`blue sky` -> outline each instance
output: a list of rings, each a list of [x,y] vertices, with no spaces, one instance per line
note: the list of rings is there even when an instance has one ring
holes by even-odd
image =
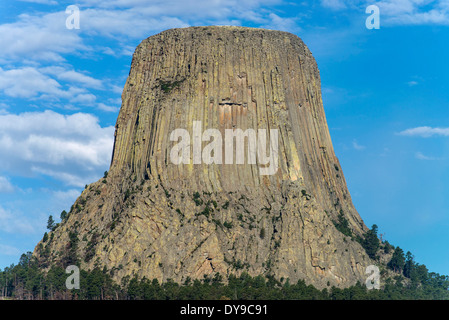
[[[61,210],[68,210],[85,185],[98,180],[109,167],[115,122],[121,102],[121,92],[127,77],[134,48],[145,38],[166,29],[199,25],[235,25],[276,29],[292,32],[303,39],[317,60],[321,76],[324,107],[335,150],[340,160],[355,206],[368,226],[376,223],[385,240],[415,254],[416,260],[435,272],[449,274],[449,101],[449,0],[417,0],[349,1],[341,0],[299,1],[267,0],[165,1],[123,0],[101,1],[12,0],[0,2],[0,269],[18,262],[21,253],[31,251],[44,234],[48,215],[59,218]],[[80,29],[66,29],[66,7],[74,4],[80,8]],[[380,29],[366,29],[365,22],[368,16],[364,9],[373,4],[380,8]]]

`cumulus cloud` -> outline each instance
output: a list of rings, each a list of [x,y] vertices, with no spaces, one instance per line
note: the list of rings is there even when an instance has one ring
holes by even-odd
[[[38,173],[50,176],[60,180],[68,185],[83,186],[99,172],[108,167],[112,153],[114,126],[104,127],[100,126],[96,117],[90,114],[78,113],[71,115],[64,115],[51,111],[30,112],[29,113],[0,115],[0,147],[2,151],[0,155],[0,165],[4,169],[13,171],[17,174],[30,175]]]
[[[52,62],[65,60],[61,55],[71,53],[81,50],[85,51],[91,48],[84,44],[82,39],[78,33],[65,27],[65,22],[67,15],[64,10],[59,12],[43,14],[37,13],[32,15],[28,14],[20,14],[17,21],[0,25],[0,48],[0,61],[8,61],[20,59],[29,60],[48,61]]]
[[[0,90],[3,90],[6,95],[13,97],[23,97],[27,98],[36,96],[40,93],[46,93],[61,96],[63,93],[61,86],[57,81],[46,76],[33,67],[25,67],[17,69],[3,70],[0,66]]]
[[[420,127],[410,128],[402,131],[398,133],[399,135],[406,136],[417,136],[426,138],[434,136],[449,136],[449,128],[435,128],[427,126],[422,126]]]
[[[52,67],[39,69],[34,67],[24,67],[13,69],[5,70],[0,67],[0,90],[6,95],[15,98],[36,98],[45,99],[53,101],[58,101],[61,99],[65,99],[73,103],[90,104],[96,100],[96,96],[88,92],[85,88],[73,86],[64,86],[54,79],[45,73],[51,73],[60,67]],[[84,85],[94,87],[101,86],[101,81],[95,79],[72,70],[67,72],[62,71],[60,74],[56,74],[60,79],[69,80],[72,82],[80,82]]]
[[[97,89],[101,89],[103,86],[102,81],[74,70],[68,70],[60,66],[53,66],[41,68],[38,70],[44,73],[52,75],[56,77],[57,79],[70,82],[80,83],[85,87]]]

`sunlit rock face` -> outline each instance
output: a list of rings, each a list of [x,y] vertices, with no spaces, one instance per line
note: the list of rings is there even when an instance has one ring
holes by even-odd
[[[339,162],[334,152],[322,104],[319,70],[311,53],[301,39],[290,33],[262,29],[235,27],[191,27],[168,30],[142,41],[134,53],[130,71],[122,96],[122,104],[116,126],[114,150],[108,176],[88,186],[74,205],[68,216],[53,233],[52,240],[38,244],[34,253],[42,261],[66,265],[75,262],[86,268],[107,266],[117,281],[127,275],[182,282],[187,278],[213,277],[217,272],[225,277],[230,274],[270,275],[296,282],[299,278],[320,288],[331,286],[347,287],[366,278],[365,268],[372,263],[360,245],[336,229],[334,223],[342,213],[354,235],[361,235],[367,228],[353,206]],[[75,235],[79,241],[74,245]]]

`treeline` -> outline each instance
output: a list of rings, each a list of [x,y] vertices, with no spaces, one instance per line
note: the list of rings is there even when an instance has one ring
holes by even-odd
[[[381,283],[381,290],[368,290],[364,283],[344,289],[329,286],[321,291],[303,281],[292,283],[287,279],[276,280],[273,276],[262,276],[252,277],[244,273],[241,277],[230,276],[226,279],[217,273],[213,278],[206,277],[200,281],[188,278],[182,285],[169,280],[161,284],[157,280],[124,277],[119,284],[112,281],[113,271],[96,268],[92,270],[80,270],[80,289],[67,290],[66,281],[69,276],[62,266],[52,266],[46,273],[47,264],[39,264],[31,252],[22,255],[18,264],[0,270],[0,298],[7,299],[48,300],[67,299],[94,300],[126,300],[131,299],[160,300],[237,299],[252,300],[262,299],[269,300],[310,299],[332,300],[351,299],[355,300],[378,299],[386,300],[417,299],[449,299],[449,277],[428,271],[427,267],[416,262],[411,252],[406,253],[399,247],[395,247],[386,241],[380,241],[377,234],[378,228],[376,224],[361,237],[354,236],[342,211],[334,223],[338,230],[351,239],[360,243],[368,255],[380,269]],[[79,259],[76,255],[77,235],[71,232],[66,259],[61,260],[63,265],[78,265]],[[50,230],[55,228],[54,221],[50,215],[48,225]],[[90,258],[88,249],[84,258],[85,263]],[[47,241],[52,241],[52,232],[50,238],[46,233]],[[41,250],[41,255],[45,256],[45,250]]]
[[[320,290],[311,285],[307,285],[303,280],[291,284],[288,279],[280,281],[271,276],[266,277],[260,276],[252,277],[245,273],[238,277],[231,275],[224,281],[223,277],[217,274],[212,278],[205,277],[201,280],[187,278],[182,285],[169,280],[161,284],[155,279],[143,279],[124,277],[119,285],[112,280],[111,274],[108,270],[96,268],[90,271],[80,270],[80,289],[67,290],[66,285],[66,280],[69,276],[62,267],[54,266],[45,274],[30,253],[22,255],[18,264],[6,268],[0,272],[0,297],[4,299],[47,300],[69,299],[80,300],[134,300],[138,299],[149,300],[215,300],[222,299],[245,300],[361,300],[442,299],[449,299],[449,277],[433,273],[423,273],[414,269],[410,259],[408,268],[404,259],[404,267],[412,275],[408,278],[399,272],[393,277],[382,281],[382,290],[368,290],[365,285],[358,283],[354,286],[344,289],[331,287]]]

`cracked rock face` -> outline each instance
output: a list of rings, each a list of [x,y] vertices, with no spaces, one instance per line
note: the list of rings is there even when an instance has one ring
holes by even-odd
[[[303,279],[319,288],[330,286],[346,287],[366,280],[365,268],[372,263],[360,245],[336,229],[339,214],[343,213],[354,235],[362,235],[367,229],[352,203],[340,165],[333,149],[322,104],[319,71],[312,54],[299,37],[286,32],[240,27],[193,27],[168,30],[142,41],[134,53],[130,73],[123,91],[121,109],[117,120],[113,156],[108,176],[88,186],[74,204],[67,218],[53,231],[49,241],[39,243],[34,253],[43,263],[78,263],[82,267],[106,266],[118,281],[127,275],[183,282],[187,277],[202,279],[204,275],[213,277],[217,272],[224,276],[245,271],[254,276],[271,274],[278,278]],[[228,129],[276,130],[278,163],[275,174],[262,174],[264,166],[258,157],[255,163],[249,163],[247,155],[243,164],[207,163],[201,158],[195,164],[195,146],[190,153],[191,159],[184,158],[180,164],[173,164],[171,153],[177,142],[170,138],[175,129],[183,129],[195,140],[194,122],[201,124],[201,133],[208,129],[214,129],[224,137]],[[204,149],[212,140],[199,142],[200,151]],[[225,159],[225,144],[213,152],[221,151]]]

